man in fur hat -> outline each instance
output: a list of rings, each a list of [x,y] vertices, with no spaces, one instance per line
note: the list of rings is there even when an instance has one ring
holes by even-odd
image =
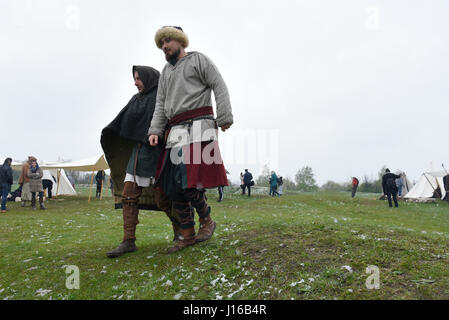
[[[182,238],[175,242],[175,246],[169,249],[169,252],[175,252],[193,244],[211,238],[216,226],[210,215],[211,209],[206,202],[205,189],[228,185],[226,174],[218,146],[218,126],[224,131],[233,124],[233,116],[227,88],[217,68],[209,58],[200,52],[186,52],[185,49],[189,43],[188,37],[181,28],[167,26],[158,30],[155,36],[156,45],[164,52],[167,63],[161,73],[153,118],[148,133],[151,146],[164,145],[164,150],[160,158],[156,175],[157,184],[173,201],[175,211],[181,223]],[[200,217],[200,225],[197,236],[195,236],[193,207]],[[214,118],[211,97],[212,89],[216,98],[217,119]]]

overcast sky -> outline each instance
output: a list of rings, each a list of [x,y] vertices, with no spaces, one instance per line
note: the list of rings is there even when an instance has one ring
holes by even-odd
[[[1,158],[8,156],[20,161],[31,155],[50,162],[59,158],[76,160],[101,154],[100,133],[136,92],[131,73],[132,64],[149,65],[161,70],[167,61],[154,42],[154,33],[163,25],[180,25],[189,36],[190,44],[186,51],[200,51],[210,57],[218,67],[229,89],[235,124],[219,137],[226,166],[235,182],[240,171],[247,166],[256,177],[266,162],[281,175],[293,178],[297,170],[306,165],[311,166],[320,185],[331,179],[341,183],[353,176],[374,178],[382,166],[405,171],[411,180],[416,180],[433,162],[434,170],[441,170],[441,162],[449,169],[448,133],[449,103],[449,0],[405,0],[365,1],[361,0],[253,1],[152,1],[0,0],[0,115]],[[243,146],[250,145],[249,154],[236,145],[244,140]]]

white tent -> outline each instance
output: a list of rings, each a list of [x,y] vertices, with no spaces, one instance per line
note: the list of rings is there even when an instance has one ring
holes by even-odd
[[[443,177],[448,174],[444,171],[436,171],[432,172],[424,172],[417,184],[405,195],[405,198],[414,199],[430,198],[433,197],[434,193],[438,187],[441,192],[441,199],[445,199],[444,198],[446,194],[443,181]]]
[[[65,169],[49,169],[51,170],[43,169],[43,179],[47,179],[53,181],[52,194],[56,196],[63,195],[78,195],[68,179],[64,170]],[[58,181],[59,179],[59,185]]]
[[[74,161],[63,163],[50,164],[40,165],[41,168],[46,169],[55,169],[60,168],[68,170],[83,171],[96,171],[110,169],[103,154],[100,156]]]

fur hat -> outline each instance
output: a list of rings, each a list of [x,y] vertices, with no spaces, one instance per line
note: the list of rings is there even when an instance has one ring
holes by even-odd
[[[162,47],[162,42],[161,44],[162,39],[168,37],[175,40],[179,41],[184,48],[188,47],[189,41],[188,36],[184,33],[181,27],[173,26],[164,26],[157,31],[155,37],[155,42],[158,48],[161,49]]]

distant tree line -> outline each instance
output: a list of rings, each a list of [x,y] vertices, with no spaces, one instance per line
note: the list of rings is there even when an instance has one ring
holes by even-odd
[[[337,182],[329,180],[320,187],[317,185],[312,168],[309,166],[304,166],[295,173],[294,181],[287,177],[283,177],[284,185],[284,190],[294,190],[307,192],[320,190],[325,191],[341,191],[350,192],[352,188],[352,177],[349,177],[347,182]],[[377,193],[382,193],[382,177],[385,173],[386,166],[383,166],[379,171],[376,179],[371,178],[366,175],[362,177],[358,177],[359,183],[358,192]],[[265,165],[260,176],[256,180],[256,185],[263,186],[269,186],[269,179],[271,175],[271,171],[267,165]]]
[[[309,191],[318,191],[319,189],[313,174],[312,168],[308,166],[304,166],[297,172],[293,180],[278,173],[276,173],[277,177],[282,176],[283,180],[284,190],[295,190],[308,192]],[[269,168],[266,164],[263,169],[261,174],[256,180],[256,185],[261,186],[268,186],[272,171]]]

